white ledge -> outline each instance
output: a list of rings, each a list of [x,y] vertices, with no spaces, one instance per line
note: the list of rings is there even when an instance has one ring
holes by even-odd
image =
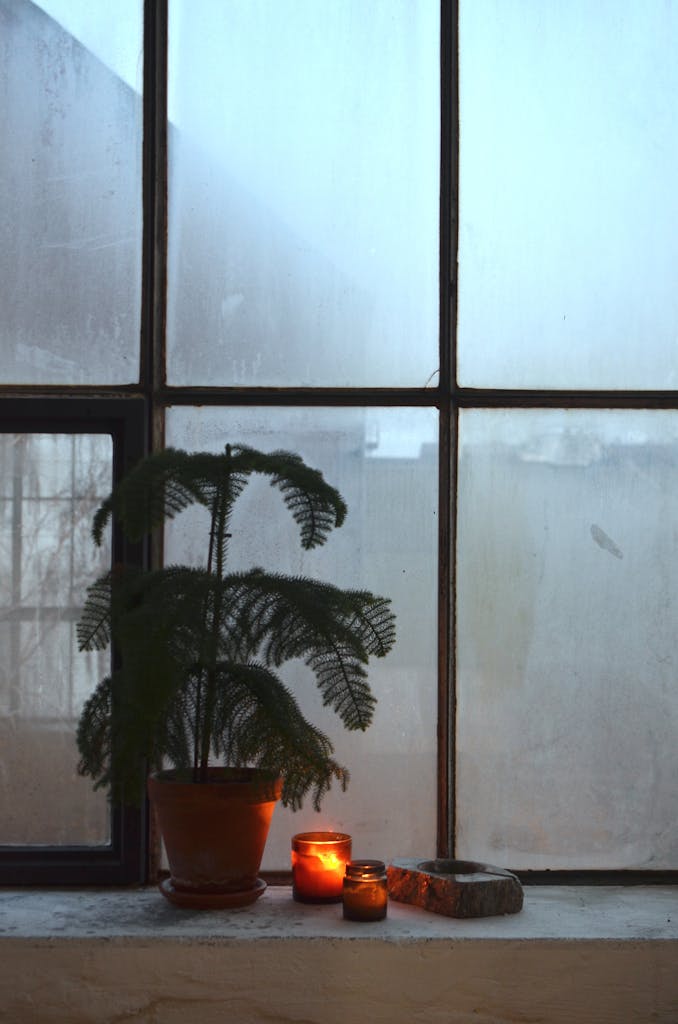
[[[0,895],[0,940],[81,940],[179,942],[226,944],[234,941],[326,939],[337,940],[375,939],[395,943],[434,940],[461,942],[480,940],[538,941],[576,940],[657,941],[678,940],[678,887],[566,886],[526,887],[523,911],[513,915],[466,920],[449,918],[390,900],[385,921],[367,924],[344,921],[340,905],[308,905],[295,902],[288,887],[270,887],[254,905],[244,908],[215,911],[192,911],[171,906],[155,889],[131,890],[44,890],[4,889]]]

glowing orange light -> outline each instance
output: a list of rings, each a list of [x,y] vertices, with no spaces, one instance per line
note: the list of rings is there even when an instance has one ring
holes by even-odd
[[[339,902],[342,897],[342,888],[346,865],[351,858],[351,836],[342,833],[330,832],[309,832],[295,835],[292,840],[292,857],[293,891],[294,898],[303,902]]]
[[[317,857],[322,867],[322,871],[331,871],[342,870],[342,878],[345,867],[345,862],[334,852],[329,853],[318,853]]]

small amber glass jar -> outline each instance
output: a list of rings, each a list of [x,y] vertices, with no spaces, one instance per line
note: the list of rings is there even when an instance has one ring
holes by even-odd
[[[348,863],[346,867],[346,873],[343,883],[343,915],[346,919],[363,922],[383,920],[386,916],[388,899],[387,878],[384,862],[376,860],[356,860]]]
[[[295,835],[292,839],[292,853],[293,898],[301,902],[318,903],[339,903],[342,898],[342,886],[346,865],[351,859],[351,836],[343,833],[315,831]]]

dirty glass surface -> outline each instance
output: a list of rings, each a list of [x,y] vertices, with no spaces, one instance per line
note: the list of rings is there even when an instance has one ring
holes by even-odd
[[[677,386],[678,290],[675,285],[678,256],[678,5],[660,0],[571,0],[567,3],[545,3],[541,0],[464,0],[460,6],[460,123],[459,300],[458,370],[460,384],[468,387],[658,389]]]
[[[438,365],[439,78],[439,5],[436,0],[350,0],[334,5],[305,0],[171,0],[169,34],[169,244],[168,383],[175,384],[310,386],[424,386],[435,382]]]
[[[91,516],[110,489],[112,476],[112,439],[106,435],[78,434],[0,434],[0,645],[3,653],[0,668],[0,844],[39,845],[103,845],[109,840],[109,818],[106,795],[92,790],[91,781],[77,776],[76,724],[81,706],[98,681],[109,672],[108,652],[78,653],[75,628],[87,586],[111,562],[109,541],[96,550],[90,536]]]
[[[24,0],[0,0],[0,135],[3,140],[0,169],[0,382],[15,384],[126,384],[138,380],[141,272],[141,89],[142,0],[121,0],[120,5],[80,4],[63,0],[46,0],[40,5]]]
[[[309,575],[347,588],[365,588],[392,599],[397,619],[397,644],[385,659],[370,659],[369,680],[378,701],[374,720],[367,732],[347,732],[335,714],[323,708],[311,673],[300,661],[287,664],[280,673],[299,698],[303,713],[330,735],[338,759],[349,767],[352,779],[346,794],[333,790],[317,814],[309,801],[295,814],[277,807],[263,867],[274,869],[290,868],[290,838],[295,832],[322,829],[344,831],[354,836],[353,854],[367,857],[414,856],[423,851],[434,855],[436,838],[437,594],[437,411],[428,409],[172,409],[168,411],[167,444],[195,450],[222,450],[226,442],[248,444],[266,451],[285,448],[299,453],[342,493],[350,510],[343,526],[333,532],[324,547],[305,553],[299,545],[297,529],[278,492],[266,479],[252,479],[239,499],[230,529],[229,555],[233,569],[260,565],[267,570]],[[187,512],[176,519],[167,531],[167,561],[205,561],[205,517]]]
[[[460,857],[521,869],[678,868],[678,689],[676,685],[678,586],[678,413],[646,411],[469,410],[461,414],[458,533],[456,786],[457,853]]]

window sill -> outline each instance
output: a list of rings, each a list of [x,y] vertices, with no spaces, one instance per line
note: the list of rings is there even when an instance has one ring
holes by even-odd
[[[465,920],[449,918],[390,900],[387,919],[368,925],[344,921],[340,905],[305,905],[292,900],[289,886],[269,886],[263,897],[252,906],[236,910],[206,912],[188,911],[171,906],[154,888],[129,890],[101,889],[67,890],[4,889],[0,905],[0,939],[132,941],[151,938],[156,942],[185,940],[212,944],[265,939],[379,939],[386,942],[503,940],[507,941],[678,940],[678,887],[556,886],[525,887],[525,906],[519,914]]]
[[[225,1010],[240,1024],[261,1021],[340,1022],[366,1020],[379,1024],[466,1021],[470,1015],[481,1024],[527,1019],[570,1024],[654,1020],[674,1024],[678,1017],[678,887],[544,887],[526,888],[524,909],[516,915],[468,920],[450,919],[391,901],[386,921],[365,925],[343,921],[340,905],[310,906],[293,902],[289,887],[269,888],[254,906],[231,911],[193,912],[172,907],[154,890],[4,890],[0,898],[0,982],[6,1019],[94,1024],[119,1018],[163,1022],[200,1019],[202,1024],[223,1021]]]

